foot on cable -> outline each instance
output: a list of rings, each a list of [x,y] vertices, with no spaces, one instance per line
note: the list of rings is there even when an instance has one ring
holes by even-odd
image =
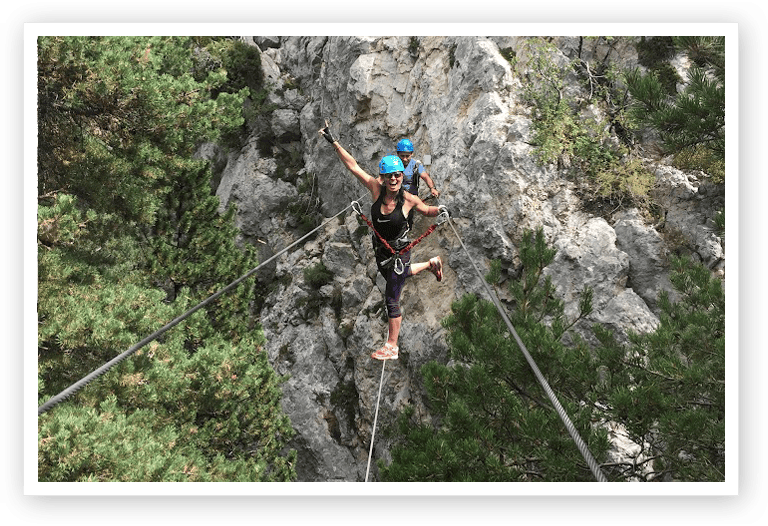
[[[372,354],[371,357],[378,360],[394,360],[398,359],[398,352],[399,348],[390,344],[391,343],[385,343],[383,347]]]
[[[430,263],[429,269],[435,276],[439,283],[442,279],[443,275],[442,268],[442,263],[440,255],[429,260],[429,265]]]

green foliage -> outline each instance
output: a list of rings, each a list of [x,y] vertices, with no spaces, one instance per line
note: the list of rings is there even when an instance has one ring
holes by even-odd
[[[333,273],[328,269],[322,261],[312,266],[306,267],[303,271],[304,278],[307,284],[314,289],[318,289],[329,283],[333,280]]]
[[[701,171],[711,176],[713,182],[718,183],[723,183],[725,178],[725,159],[716,152],[702,144],[699,144],[694,146],[688,147],[673,154],[673,165],[683,170]]]
[[[148,264],[149,270],[168,292],[170,300],[185,294],[190,300],[200,302],[256,266],[255,250],[251,245],[238,246],[236,239],[238,231],[234,224],[234,208],[230,207],[226,212],[220,215],[218,211],[219,199],[210,193],[210,173],[205,166],[197,170],[189,172],[187,178],[177,180],[172,191],[164,193],[165,203],[157,216],[156,235],[148,238],[147,244],[152,254]],[[240,327],[249,322],[248,306],[253,294],[254,282],[242,283],[235,291],[219,299],[206,308],[214,329],[229,335],[235,342],[239,337]]]
[[[222,67],[203,68],[196,47],[202,39],[179,37],[40,37],[38,59],[39,195],[38,220],[38,381],[41,404],[257,265],[253,247],[238,245],[233,209],[219,213],[219,201],[212,193],[209,165],[193,156],[201,143],[216,140],[242,125],[243,81]],[[38,419],[40,481],[123,480],[287,480],[294,478],[295,453],[283,451],[293,431],[280,408],[279,381],[262,351],[263,337],[250,312],[254,284],[246,282],[202,309]]]
[[[264,100],[268,93],[262,71],[260,53],[256,47],[245,43],[237,38],[223,38],[219,37],[202,43],[201,47],[196,50],[196,69],[199,76],[209,75],[214,71],[226,71],[226,81],[212,91],[212,97],[217,98],[220,93],[243,93],[246,97],[247,101],[242,110],[247,121],[251,121],[264,110]],[[222,135],[221,143],[235,149],[242,147],[246,128],[242,126],[225,131]]]
[[[221,39],[211,44],[208,49],[215,48],[217,54],[221,56],[222,66],[227,71],[227,82],[223,90],[227,92],[236,93],[244,88],[248,88],[250,97],[254,95],[263,88],[264,83],[259,50],[254,46],[248,45],[239,40],[231,39]]]
[[[157,428],[154,416],[144,411],[135,411],[128,416],[118,406],[115,398],[111,397],[102,402],[98,410],[79,406],[65,406],[50,416],[43,416],[39,427],[40,439],[38,446],[38,478],[42,481],[58,482],[63,481],[184,481],[196,470],[195,465],[204,461],[201,454],[193,449],[177,447],[176,442],[179,437],[175,429],[169,426]]]
[[[665,93],[673,95],[677,92],[676,85],[682,82],[682,79],[674,68],[668,61],[674,57],[676,50],[673,37],[658,36],[656,37],[641,37],[636,47],[638,54],[638,62],[654,73]]]
[[[223,342],[209,346],[190,357],[177,337],[170,345],[152,345],[150,351],[125,364],[117,374],[110,373],[92,387],[96,392],[87,397],[97,403],[96,407],[65,404],[41,416],[39,424],[39,479],[49,481],[283,481],[292,479],[295,451],[284,457],[280,448],[294,434],[287,419],[279,410],[281,393],[277,379],[267,363],[265,353],[246,344],[235,349]],[[100,403],[94,395],[104,396]]]
[[[647,169],[638,158],[630,158],[624,162],[613,163],[609,168],[597,171],[594,177],[598,192],[602,196],[609,199],[613,202],[618,202],[620,206],[626,198],[634,205],[639,205],[649,209],[652,205],[649,195],[655,183],[655,175]]]
[[[648,206],[649,193],[654,180],[652,174],[630,155],[628,148],[612,140],[610,129],[623,129],[624,114],[622,109],[611,108],[607,102],[618,98],[618,94],[613,93],[618,74],[609,64],[587,65],[582,61],[566,62],[558,61],[556,47],[542,39],[529,39],[512,63],[524,78],[523,99],[532,106],[532,123],[534,151],[539,164],[557,164],[561,167],[571,166],[573,170],[585,175],[587,182],[595,187],[595,191],[590,193],[619,206]],[[583,71],[592,94],[586,103],[566,94],[566,77],[576,71]],[[584,117],[587,104],[600,105],[600,102],[610,118]]]
[[[684,89],[679,93],[665,89],[662,78],[654,69],[644,75],[637,69],[627,72],[626,79],[633,101],[630,111],[631,118],[639,126],[649,126],[658,132],[667,154],[674,154],[683,167],[699,166],[705,171],[719,177],[724,176],[725,136],[725,38],[714,37],[681,37],[674,40],[676,49],[684,51],[695,65],[690,69]]]
[[[514,65],[514,61],[516,57],[516,52],[511,48],[506,47],[508,48],[502,48],[500,49],[500,53],[504,59],[511,63],[510,64]]]
[[[473,295],[466,295],[452,305],[452,313],[444,322],[449,337],[451,365],[429,362],[422,370],[432,412],[436,417],[436,423],[417,421],[412,409],[406,409],[398,419],[398,441],[392,451],[392,463],[380,466],[384,479],[392,481],[586,481],[593,477],[531,369],[492,303],[480,300]],[[528,232],[521,244],[522,276],[508,287],[516,308],[511,313],[512,322],[545,376],[558,390],[558,397],[593,453],[600,458],[608,448],[606,433],[591,426],[596,408],[589,404],[579,404],[586,393],[594,388],[596,366],[586,347],[580,343],[570,350],[560,341],[566,330],[591,311],[591,293],[585,290],[580,316],[568,321],[563,314],[563,302],[555,298],[551,280],[543,276],[543,268],[553,260],[554,250],[547,247],[540,229],[536,234]]]
[[[652,68],[661,63],[666,62],[675,55],[675,47],[673,37],[665,36],[656,36],[652,37],[641,37],[639,42],[635,45],[638,55],[638,62],[647,68]]]
[[[409,38],[408,48],[409,54],[413,55],[411,56],[417,56],[420,43],[419,45],[419,39],[413,36]]]
[[[541,164],[555,162],[562,153],[569,153],[572,149],[570,138],[576,126],[571,109],[563,97],[564,80],[568,69],[556,63],[553,55],[556,51],[552,45],[541,39],[528,41],[518,57],[522,54],[526,60],[517,62],[517,71],[524,77],[523,88],[523,99],[532,106],[533,114],[535,152]]]
[[[707,70],[718,79],[724,82],[725,78],[725,38],[718,36],[700,37],[702,36],[678,36],[673,38],[677,49],[682,49],[693,63],[698,67]]]
[[[226,72],[211,72],[203,82],[197,82],[192,74],[190,39],[165,37],[40,37],[38,45],[38,161],[39,187],[42,194],[62,191],[87,199],[88,207],[100,211],[116,211],[128,219],[151,225],[159,206],[157,193],[168,189],[181,172],[195,168],[200,163],[192,159],[194,151],[203,141],[216,141],[222,131],[242,124],[243,94],[221,93],[214,101],[210,93],[226,81]]]
[[[721,481],[725,479],[725,300],[722,282],[712,276],[707,268],[683,258],[673,258],[671,280],[682,297],[674,304],[665,292],[660,295],[659,304],[662,311],[659,328],[653,333],[633,336],[631,345],[627,348],[620,347],[606,330],[595,328],[602,345],[598,350],[610,378],[611,387],[608,393],[608,417],[625,424],[632,440],[642,446],[637,458],[646,460],[620,466],[624,476],[649,480],[702,481]]]
[[[659,88],[659,80],[653,75],[643,75],[636,69],[627,74],[627,81],[636,103],[633,109],[633,115],[637,120],[648,124],[658,131],[669,151],[673,152],[703,144],[720,156],[724,156],[724,87],[719,80],[710,78],[702,68],[693,68],[691,72],[685,89],[673,101]]]

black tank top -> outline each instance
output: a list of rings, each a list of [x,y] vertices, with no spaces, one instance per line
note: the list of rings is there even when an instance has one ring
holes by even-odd
[[[382,191],[379,197],[371,208],[371,216],[374,227],[377,231],[388,243],[396,240],[404,236],[408,228],[408,222],[402,211],[402,204],[397,204],[394,210],[389,214],[382,214],[381,209],[383,203],[383,199],[386,192]]]

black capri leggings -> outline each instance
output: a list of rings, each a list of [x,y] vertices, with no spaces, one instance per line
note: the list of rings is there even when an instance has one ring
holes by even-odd
[[[402,262],[404,267],[402,274],[398,275],[394,269],[394,265],[391,264],[386,268],[381,265],[381,261],[387,258],[377,258],[377,264],[379,272],[386,279],[385,300],[388,318],[399,318],[402,314],[400,307],[400,298],[406,279],[412,275],[410,263],[410,250],[400,256]]]

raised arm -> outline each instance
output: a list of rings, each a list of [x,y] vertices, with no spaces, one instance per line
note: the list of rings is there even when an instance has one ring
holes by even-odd
[[[332,135],[328,124],[326,120],[326,126],[319,130],[319,134],[325,138],[334,148],[339,158],[342,162],[347,170],[351,172],[364,186],[370,190],[375,199],[380,191],[380,184],[378,180],[370,175],[361,168],[351,154],[344,149]]]

